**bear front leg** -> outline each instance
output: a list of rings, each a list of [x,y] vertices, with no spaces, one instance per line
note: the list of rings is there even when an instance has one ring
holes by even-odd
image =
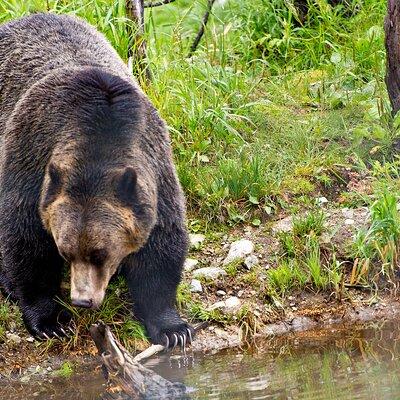
[[[127,280],[131,295],[133,299],[135,316],[144,323],[151,341],[156,344],[160,344],[172,348],[179,344],[183,347],[192,341],[194,334],[193,328],[180,318],[175,304],[177,288],[181,280],[182,271],[187,249],[187,235],[185,231],[175,227],[166,232],[159,227],[155,227],[146,245],[139,252],[128,257],[123,266],[123,272]]]
[[[54,300],[60,291],[63,262],[53,244],[43,237],[38,237],[32,240],[19,236],[14,231],[14,235],[10,235],[8,240],[3,241],[2,250],[2,272],[3,280],[8,282],[11,298],[16,300],[22,313],[24,323],[31,334],[40,339],[65,336],[65,331],[61,325],[69,321],[69,314]]]

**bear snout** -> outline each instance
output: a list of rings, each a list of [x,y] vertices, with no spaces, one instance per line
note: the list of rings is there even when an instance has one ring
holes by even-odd
[[[93,300],[91,299],[72,299],[71,301],[73,306],[84,308],[93,308]]]

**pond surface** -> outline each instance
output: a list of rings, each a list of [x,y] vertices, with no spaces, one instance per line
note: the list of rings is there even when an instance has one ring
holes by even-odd
[[[176,355],[163,355],[147,361],[145,365],[169,380],[182,382],[192,390],[190,397],[194,399],[371,399],[400,399],[400,321],[375,324],[362,327],[340,328],[307,332],[288,337],[257,341],[256,345],[249,349],[240,351],[229,350],[212,355],[188,355],[184,357]],[[44,382],[36,385],[15,383],[5,385],[0,381],[0,399],[5,400],[16,400],[30,398],[42,399],[85,400],[99,399],[100,393],[104,390],[103,379],[99,371],[94,372],[94,368],[91,364],[85,377],[79,375],[69,379],[54,379],[52,383]]]

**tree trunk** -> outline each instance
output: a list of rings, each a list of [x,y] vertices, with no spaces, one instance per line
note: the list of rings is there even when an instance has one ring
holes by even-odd
[[[392,112],[393,116],[399,111],[400,107],[400,4],[398,0],[388,0],[388,9],[385,21],[385,32],[386,36],[385,41],[387,61],[386,84],[392,108]]]
[[[133,69],[134,74],[140,79],[151,80],[151,74],[147,60],[147,45],[144,36],[144,0],[126,0],[126,10],[127,16],[133,23],[132,25],[128,25],[128,34],[130,39],[130,43],[128,53]]]

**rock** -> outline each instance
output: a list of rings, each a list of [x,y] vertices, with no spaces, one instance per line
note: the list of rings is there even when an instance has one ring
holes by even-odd
[[[209,311],[218,310],[222,311],[225,314],[235,314],[240,310],[241,306],[241,302],[239,298],[235,296],[231,296],[233,297],[230,297],[224,301],[220,301],[215,303],[208,308]]]
[[[12,333],[6,333],[6,337],[11,343],[20,344],[22,340],[20,336],[16,334]]]
[[[245,267],[249,270],[251,270],[251,269],[259,264],[259,259],[257,256],[253,255],[250,255],[245,258],[244,263]]]
[[[196,266],[199,262],[198,260],[190,258],[187,258],[185,261],[184,266],[184,270],[188,272],[191,272]]]
[[[321,206],[322,206],[327,203],[328,203],[328,199],[325,197],[320,197],[318,198],[317,199],[317,204]]]
[[[241,259],[248,255],[252,253],[254,249],[254,245],[252,241],[246,239],[242,239],[232,243],[229,251],[227,256],[223,262],[223,265],[226,265],[236,260]]]
[[[193,293],[199,293],[203,292],[203,289],[200,281],[196,279],[192,279],[190,286],[190,291]]]
[[[226,270],[225,272],[222,268],[216,267],[205,267],[197,269],[193,273],[193,277],[196,278],[203,277],[207,279],[217,279],[218,277],[225,276],[227,275]]]
[[[345,218],[348,219],[353,219],[354,215],[354,210],[352,209],[350,209],[346,207],[342,209],[342,213]]]
[[[285,232],[290,232],[293,228],[293,217],[291,216],[289,216],[285,218],[278,221],[272,228],[272,232],[275,234]]]
[[[189,238],[190,244],[191,247],[198,248],[205,239],[205,236],[201,234],[189,234]]]
[[[32,343],[36,340],[34,338],[30,336],[31,337],[26,338],[26,341],[30,343]]]
[[[345,222],[344,220],[345,225],[354,225],[355,221],[353,219],[349,218],[347,218],[346,220],[345,218]]]
[[[216,295],[220,297],[222,297],[226,295],[226,292],[223,290],[217,290]]]

